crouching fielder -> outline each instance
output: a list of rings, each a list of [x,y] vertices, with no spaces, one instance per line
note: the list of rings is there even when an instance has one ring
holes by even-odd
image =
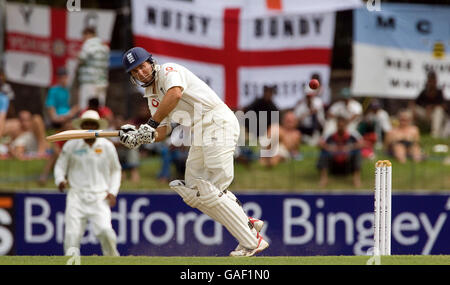
[[[173,63],[157,65],[150,54],[143,48],[135,47],[126,52],[123,57],[123,63],[133,82],[145,88],[145,97],[147,98],[151,116],[147,124],[141,125],[138,129],[132,125],[125,125],[121,127],[120,141],[129,148],[135,148],[140,145],[163,140],[170,131],[169,119],[177,123],[190,126],[192,140],[186,164],[185,181],[178,180],[170,182],[170,187],[178,193],[189,206],[196,208],[224,226],[239,242],[238,247],[229,254],[233,256],[252,256],[268,247],[268,243],[258,234],[264,222],[247,217],[239,201],[228,189],[234,177],[234,152],[237,145],[239,133],[239,124],[235,115],[208,85],[183,66]]]
[[[109,140],[102,138],[71,140],[65,143],[54,169],[55,182],[61,192],[69,186],[66,202],[65,223],[64,251],[66,255],[70,255],[70,249],[76,248],[79,253],[80,243],[88,219],[92,223],[94,232],[101,245],[103,255],[110,256],[119,256],[116,246],[116,235],[111,224],[111,211],[110,207],[114,207],[121,182],[121,168],[115,147]],[[74,126],[84,129],[106,129],[106,121],[100,118],[96,111],[88,110],[78,119],[73,122]]]

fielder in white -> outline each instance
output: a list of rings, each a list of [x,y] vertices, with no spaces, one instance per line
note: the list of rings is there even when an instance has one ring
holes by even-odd
[[[239,244],[229,255],[234,256],[252,256],[270,246],[259,233],[263,225],[263,221],[247,217],[237,197],[227,189],[234,178],[234,154],[240,133],[238,120],[234,114],[209,86],[183,66],[173,63],[159,65],[153,60],[152,55],[142,48],[136,47],[126,52],[123,57],[123,63],[133,83],[138,84],[145,88],[145,96],[148,101],[151,117],[147,124],[143,124],[138,129],[132,125],[121,126],[120,139],[123,144],[130,148],[135,148],[141,145],[163,140],[170,131],[170,120],[183,125],[191,127],[192,142],[186,164],[185,181],[177,180],[171,182],[169,186],[181,196],[186,204],[201,211],[220,223],[238,240]]]
[[[103,255],[110,256],[119,256],[116,246],[116,235],[111,224],[111,209],[115,204],[121,181],[121,168],[116,150],[112,142],[103,138],[69,140],[64,145],[61,153],[56,162],[54,170],[55,182],[62,193],[68,186],[65,216],[65,227],[64,250],[66,255],[70,255],[69,249],[74,248],[79,250],[82,237],[88,220],[92,223],[94,232],[101,245]],[[74,126],[83,129],[105,129],[107,124],[105,120],[101,119],[96,111],[88,110],[82,114],[81,118],[74,121]]]

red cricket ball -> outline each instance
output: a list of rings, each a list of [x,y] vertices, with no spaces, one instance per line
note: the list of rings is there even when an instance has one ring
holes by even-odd
[[[316,79],[311,79],[309,83],[309,87],[312,89],[317,89],[320,85],[319,81]]]

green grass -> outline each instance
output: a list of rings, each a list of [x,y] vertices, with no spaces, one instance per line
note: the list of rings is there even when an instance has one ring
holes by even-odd
[[[242,258],[220,257],[147,257],[137,256],[115,257],[89,256],[82,256],[79,262],[83,265],[365,265],[370,258],[367,256],[323,256],[301,257],[258,257]],[[399,255],[395,256],[380,257],[380,263],[383,265],[450,265],[450,255],[423,256],[417,255]],[[0,265],[65,265],[70,257],[58,256],[2,256],[0,259]]]
[[[241,164],[236,164],[235,171],[235,179],[230,189],[234,190],[255,191],[262,192],[277,189],[285,192],[320,191],[328,192],[337,191],[372,191],[374,178],[374,161],[380,159],[389,159],[385,154],[379,154],[374,160],[364,159],[362,167],[362,189],[354,189],[350,176],[344,177],[331,177],[328,185],[325,189],[318,186],[319,174],[316,168],[316,162],[319,151],[315,147],[302,146],[301,151],[304,157],[302,161],[292,161],[281,164],[271,169],[264,168],[256,161],[248,167]],[[408,162],[404,164],[400,164],[393,160],[393,191],[412,190],[424,190],[441,191],[450,189],[450,166],[443,163],[446,154],[433,153],[432,149],[435,144],[445,144],[450,145],[449,140],[438,140],[425,136],[422,140],[424,152],[428,157],[425,161],[418,163]],[[45,160],[20,161],[16,160],[0,160],[0,191],[35,189],[57,189],[51,178],[45,185],[38,185],[37,180],[46,162]],[[121,192],[131,191],[135,192],[168,191],[168,183],[160,182],[156,179],[160,166],[160,159],[154,155],[142,159],[140,169],[141,179],[140,183],[133,183],[123,178]]]

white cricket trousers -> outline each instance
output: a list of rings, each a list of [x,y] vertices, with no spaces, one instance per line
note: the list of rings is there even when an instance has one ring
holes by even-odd
[[[233,112],[226,105],[218,107],[204,116],[203,122],[196,124],[193,128],[193,142],[190,148],[186,163],[185,180],[187,187],[195,187],[194,179],[201,178],[210,182],[221,191],[227,190],[234,178],[234,155],[239,137],[240,131],[239,123]]]
[[[67,256],[69,248],[76,248],[79,250],[81,240],[85,231],[88,220],[92,223],[94,233],[101,245],[103,255],[108,256],[120,256],[116,248],[116,235],[112,227],[111,220],[111,209],[106,199],[105,201],[106,192],[95,194],[89,192],[85,192],[74,189],[69,189],[66,200],[65,225],[64,251]]]

